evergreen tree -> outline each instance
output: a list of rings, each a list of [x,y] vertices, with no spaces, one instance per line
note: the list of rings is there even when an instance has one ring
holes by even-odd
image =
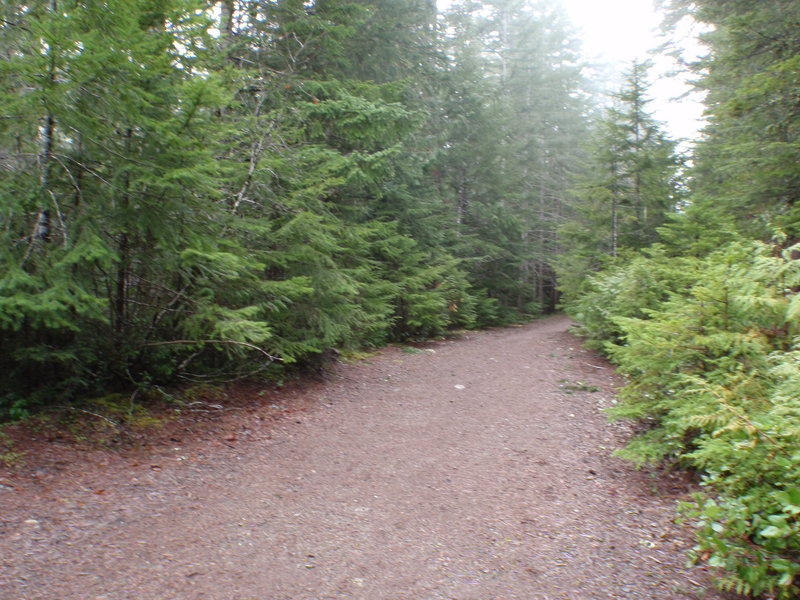
[[[411,149],[419,143],[416,134],[425,115],[410,81],[371,81],[363,78],[378,75],[356,61],[367,45],[382,56],[383,79],[395,78],[411,61],[399,51],[405,47],[394,42],[382,50],[378,34],[363,35],[373,28],[379,32],[396,16],[392,5],[378,2],[331,2],[309,3],[267,3],[261,12],[273,18],[251,23],[239,36],[239,49],[249,59],[240,61],[232,76],[240,81],[240,111],[227,115],[234,123],[246,119],[252,123],[248,142],[230,145],[229,163],[237,165],[242,147],[250,149],[246,170],[235,166],[241,186],[235,197],[247,197],[247,215],[263,230],[263,246],[254,250],[265,253],[268,279],[305,281],[311,294],[291,301],[273,317],[276,335],[291,352],[281,355],[301,358],[333,346],[383,342],[391,336],[423,335],[441,331],[460,316],[449,310],[466,292],[463,286],[446,292],[441,278],[458,275],[453,262],[436,244],[435,208],[425,195],[410,192],[425,165]],[[398,34],[416,42],[408,44],[408,53],[419,53],[429,35],[425,9],[407,14]],[[389,250],[389,242],[405,249],[401,254]]]
[[[552,310],[557,302],[554,260],[561,250],[562,243],[557,230],[565,218],[569,187],[583,158],[582,141],[587,137],[587,84],[582,75],[583,65],[577,51],[577,45],[562,9],[553,3],[540,1],[530,4],[527,22],[516,19],[512,20],[511,36],[513,51],[508,62],[508,76],[505,88],[511,111],[510,145],[522,176],[520,195],[520,210],[528,210],[527,227],[523,234],[526,255],[522,275],[531,287],[535,301]]]
[[[4,395],[0,412],[16,412],[48,396],[59,400],[164,382],[249,373],[319,356],[327,348],[365,345],[442,333],[448,328],[505,322],[532,314],[552,299],[551,257],[557,244],[554,229],[580,134],[579,67],[563,22],[548,4],[492,3],[487,14],[478,2],[456,5],[449,28],[442,28],[430,0],[228,0],[110,1],[100,5],[72,0],[41,0],[20,5],[3,4],[0,78],[0,145],[3,249],[0,254],[0,347]],[[51,380],[31,376],[45,367],[55,374]]]
[[[453,11],[454,31],[450,53],[462,78],[454,80],[464,87],[451,93],[468,112],[469,118],[463,121],[463,134],[455,128],[450,156],[455,160],[446,167],[451,174],[450,187],[462,236],[462,255],[481,257],[472,264],[472,279],[505,306],[518,312],[535,312],[544,308],[553,308],[555,302],[554,275],[551,264],[558,245],[556,229],[584,130],[584,109],[579,61],[564,18],[550,3],[493,2],[484,7],[466,2]],[[460,127],[459,113],[450,122]]]
[[[687,15],[698,21],[713,26],[702,38],[709,50],[707,57],[694,64],[698,87],[707,93],[707,115],[709,122],[703,142],[697,146],[693,202],[707,212],[736,222],[743,232],[766,239],[772,235],[775,227],[785,230],[791,243],[800,236],[800,224],[796,208],[800,186],[798,127],[800,120],[797,103],[800,67],[800,34],[796,25],[800,17],[799,3],[786,0],[766,0],[755,3],[738,1],[704,0],[693,2],[676,0],[664,3],[671,9],[673,22]]]
[[[30,374],[48,366],[66,393],[129,382],[131,361],[144,359],[145,346],[155,330],[177,317],[187,305],[192,269],[181,260],[186,253],[213,240],[220,225],[213,217],[213,138],[209,138],[210,105],[218,102],[219,92],[212,78],[192,78],[206,24],[193,13],[194,3],[109,2],[102,7],[62,0],[31,8],[15,25],[25,30],[12,57],[2,68],[14,76],[3,77],[2,104],[20,117],[4,121],[0,144],[9,151],[9,166],[2,178],[4,213],[10,216],[4,229],[2,307],[3,352],[11,395],[44,382]]]
[[[562,235],[570,241],[570,247],[560,260],[561,284],[567,295],[576,293],[586,274],[598,269],[611,257],[620,256],[624,251],[641,249],[658,240],[658,229],[681,204],[680,162],[676,152],[676,144],[663,133],[660,124],[653,120],[647,110],[646,64],[634,63],[620,92],[614,96],[614,105],[605,111],[605,115],[598,123],[589,148],[589,159],[585,173],[577,180],[571,208],[572,214],[562,227]]]
[[[672,22],[686,16],[714,26],[704,37],[710,53],[695,65],[699,87],[707,92],[708,123],[690,171],[690,195],[659,231],[667,246],[654,246],[635,256],[618,258],[611,267],[589,278],[584,295],[570,305],[595,343],[609,351],[629,380],[614,411],[617,416],[640,419],[646,426],[623,453],[638,462],[675,461],[702,472],[704,488],[685,509],[697,525],[698,544],[693,557],[716,569],[720,586],[745,594],[784,599],[797,598],[800,555],[798,458],[797,355],[798,276],[797,165],[797,3],[775,0],[754,3],[718,0],[670,1]],[[625,155],[622,144],[613,156]]]

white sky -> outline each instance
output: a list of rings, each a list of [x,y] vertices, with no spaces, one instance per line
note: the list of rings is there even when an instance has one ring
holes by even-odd
[[[562,0],[567,11],[575,25],[582,30],[585,51],[588,56],[601,55],[613,60],[625,61],[636,55],[643,56],[655,43],[656,31],[660,21],[649,0]]]
[[[569,16],[580,32],[583,42],[583,54],[588,61],[606,63],[612,72],[619,73],[635,58],[646,59],[650,58],[655,64],[651,74],[650,96],[653,100],[650,107],[656,118],[665,123],[667,131],[674,138],[694,139],[702,124],[702,100],[695,95],[678,100],[691,88],[684,81],[689,78],[685,73],[682,78],[668,75],[674,68],[674,62],[664,57],[651,57],[648,52],[663,42],[659,30],[661,16],[654,7],[654,0],[562,0]],[[695,33],[687,26],[681,34],[687,55],[695,56],[702,53],[702,48],[693,40]],[[444,9],[450,4],[450,0],[438,0],[439,9]]]
[[[670,134],[678,138],[695,138],[701,125],[702,107],[697,96],[677,99],[690,89],[684,81],[686,77],[681,78],[668,75],[674,66],[671,60],[661,57],[652,57],[647,53],[662,42],[659,30],[661,16],[653,6],[652,0],[562,0],[571,19],[582,34],[584,53],[587,59],[609,63],[615,71],[619,72],[635,58],[654,60],[655,66],[651,72],[652,86],[650,90],[652,99],[651,109],[657,118],[665,123]],[[694,33],[687,28],[681,32],[687,52],[693,55],[702,54],[702,49],[693,39]]]

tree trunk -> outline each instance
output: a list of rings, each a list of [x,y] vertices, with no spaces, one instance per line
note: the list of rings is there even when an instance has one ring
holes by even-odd
[[[42,150],[40,155],[41,173],[40,182],[42,194],[40,211],[36,223],[32,242],[40,241],[45,242],[50,241],[51,225],[51,213],[48,207],[51,202],[51,168],[56,128],[56,120],[48,106],[42,138]],[[48,47],[49,58],[48,77],[48,85],[51,89],[56,81],[55,49]],[[57,0],[50,0],[50,11],[54,16],[58,9]]]
[[[222,0],[218,3],[220,14],[220,34],[219,43],[220,49],[224,52],[226,52],[230,46],[232,41],[234,6],[234,0]]]

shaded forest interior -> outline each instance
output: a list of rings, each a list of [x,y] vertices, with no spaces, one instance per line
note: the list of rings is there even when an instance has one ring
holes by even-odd
[[[464,2],[439,15],[433,2],[421,0],[196,2],[182,0],[91,3],[51,0],[2,8],[2,105],[3,282],[0,291],[2,414],[18,416],[37,404],[171,383],[279,373],[287,364],[312,361],[330,349],[345,350],[440,335],[451,329],[510,324],[556,309],[559,298],[555,273],[566,248],[582,264],[565,266],[573,280],[607,256],[652,242],[667,213],[679,203],[676,148],[647,113],[645,66],[635,64],[612,109],[587,79],[574,32],[556,2]],[[612,222],[607,217],[609,202],[617,213]]]
[[[722,585],[742,592],[796,599],[800,572],[800,295],[798,192],[800,188],[800,3],[792,0],[661,0],[667,32],[688,19],[701,23],[707,55],[687,66],[707,100],[707,127],[687,157],[648,110],[648,64],[635,62],[610,95],[581,56],[577,37],[557,0],[461,0],[441,14],[432,0],[33,0],[0,6],[0,419],[16,419],[42,408],[118,392],[141,399],[168,386],[254,377],[280,377],[288,365],[312,363],[325,355],[441,335],[451,330],[511,324],[563,307],[578,320],[589,343],[607,352],[629,379],[616,416],[640,419],[646,432],[627,448],[633,461],[685,465],[706,474],[704,494],[688,511],[700,522],[697,558],[723,570]]]

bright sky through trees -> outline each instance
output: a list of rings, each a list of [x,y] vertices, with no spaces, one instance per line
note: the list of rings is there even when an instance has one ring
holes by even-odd
[[[562,0],[571,20],[580,30],[586,57],[610,63],[615,70],[623,68],[635,58],[644,59],[649,58],[649,51],[661,43],[659,27],[662,18],[651,0],[608,0],[601,2],[594,0]],[[668,75],[673,66],[672,61],[657,56],[651,76],[654,82],[650,92],[654,100],[652,106],[658,119],[666,122],[672,135],[683,138],[695,137],[700,124],[702,109],[698,98],[691,97],[679,99],[689,89],[680,77]],[[687,52],[695,55],[703,51],[687,31],[683,43]]]
[[[668,131],[673,137],[691,139],[695,138],[700,127],[703,108],[699,97],[695,95],[683,97],[689,90],[685,76],[670,74],[675,68],[673,61],[664,57],[652,57],[648,52],[663,42],[659,29],[662,17],[651,0],[561,0],[571,20],[578,30],[583,44],[583,53],[586,59],[600,66],[600,72],[606,73],[610,70],[617,82],[611,82],[609,89],[615,90],[621,78],[621,72],[635,59],[652,59],[655,65],[650,74],[652,85],[649,92],[652,99],[651,109],[657,119],[666,123]],[[692,56],[702,53],[702,49],[694,38],[693,32],[685,31],[681,35],[687,55]],[[451,4],[451,0],[438,0],[439,10],[444,10]]]
[[[644,57],[649,49],[654,45],[656,34],[660,19],[649,0],[608,0],[602,3],[595,0],[563,0],[566,9],[575,25],[581,29],[585,52],[590,57],[601,56],[614,61],[627,61],[636,56]]]
[[[651,0],[607,0],[601,3],[594,0],[562,0],[571,19],[580,30],[587,58],[600,60],[610,63],[615,69],[621,69],[634,58],[647,59],[649,51],[661,43],[659,27],[662,18]],[[658,119],[665,122],[673,136],[683,138],[694,138],[701,125],[702,107],[698,97],[681,98],[689,89],[682,77],[668,75],[674,67],[673,61],[657,56],[651,76],[653,85],[650,91],[653,98],[652,107]],[[688,53],[695,55],[703,51],[687,31],[683,43]]]

